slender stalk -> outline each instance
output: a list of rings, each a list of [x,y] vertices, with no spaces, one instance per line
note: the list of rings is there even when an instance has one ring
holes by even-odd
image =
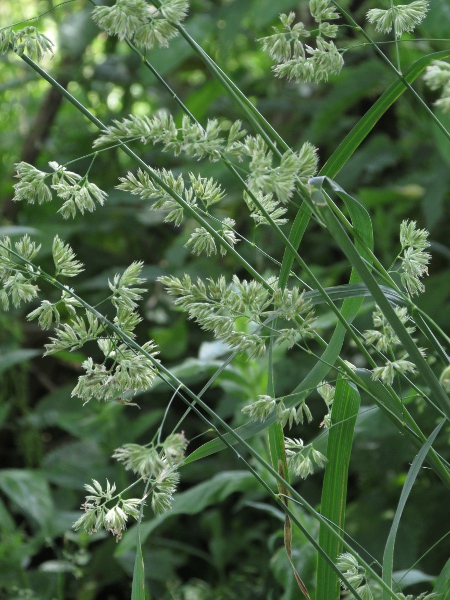
[[[398,39],[399,37],[397,33],[397,27],[395,17],[394,4],[393,0],[390,0],[392,14],[393,16],[393,29],[395,48],[397,63],[397,69],[401,74],[401,66]]]
[[[405,85],[415,98],[422,108],[426,111],[428,115],[443,133],[450,142],[450,133],[439,119],[427,105],[420,96],[403,76],[400,71],[396,68],[375,42],[369,36],[362,27],[360,27],[347,11],[344,10],[335,0],[331,0],[332,4],[334,4],[339,11],[344,15],[348,22],[352,24],[363,36],[375,50],[379,54],[382,59],[396,75],[399,80]]]

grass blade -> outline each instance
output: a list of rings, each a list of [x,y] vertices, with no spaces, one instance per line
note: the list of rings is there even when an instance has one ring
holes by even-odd
[[[396,80],[382,95],[372,106],[353,128],[330,157],[320,172],[320,175],[335,178],[336,176],[356,150],[364,140],[379,120],[396,100],[408,89],[402,80]],[[418,77],[432,61],[447,58],[450,54],[450,50],[445,50],[427,55],[415,61],[403,75],[404,80],[410,84],[414,82]]]
[[[414,459],[411,465],[409,472],[402,490],[399,502],[387,540],[383,557],[383,580],[388,586],[392,586],[393,561],[394,547],[397,533],[400,521],[406,502],[428,452],[446,420],[442,419],[438,426],[434,430]],[[383,600],[389,600],[389,594],[383,589]]]
[[[344,139],[319,172],[319,175],[334,178],[365,139],[378,121],[398,98],[408,89],[402,81],[398,80],[390,86],[358,122]],[[289,240],[294,247],[298,247],[308,223],[312,213],[310,208],[303,202],[298,212],[290,233]],[[443,59],[450,55],[450,51],[446,50],[428,55],[417,60],[411,66],[404,74],[404,80],[411,84],[418,77],[433,60]],[[287,247],[282,261],[281,277],[288,277],[294,258],[292,251]]]
[[[132,585],[132,591],[131,600],[146,600],[145,587],[144,564],[143,556],[142,551],[140,540],[139,531],[138,534],[138,539],[133,576]]]
[[[433,591],[438,594],[442,594],[442,600],[450,600],[450,558],[446,563],[442,571],[437,580]]]
[[[348,470],[356,420],[360,403],[360,396],[355,386],[344,379],[340,378],[337,382],[331,417],[333,424],[329,431],[327,449],[328,462],[326,467],[321,499],[321,515],[336,525],[336,531],[344,530],[347,488]],[[319,555],[318,566],[316,596],[316,600],[338,600],[340,592],[339,580],[336,574]],[[342,550],[342,543],[327,529],[320,525],[319,544],[334,562]]]

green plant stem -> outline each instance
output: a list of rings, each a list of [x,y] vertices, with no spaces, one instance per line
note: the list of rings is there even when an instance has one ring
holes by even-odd
[[[0,28],[0,31],[14,27],[28,22],[37,20],[56,9],[63,5],[71,3],[77,1],[75,0],[66,0],[62,2],[53,6],[45,12],[41,13],[35,17],[31,17],[31,18],[20,21],[4,27]]]
[[[393,29],[395,48],[397,63],[397,69],[401,74],[401,65],[400,58],[398,41],[397,28],[395,18],[394,8],[394,4],[393,0],[390,0],[391,9],[393,16]]]

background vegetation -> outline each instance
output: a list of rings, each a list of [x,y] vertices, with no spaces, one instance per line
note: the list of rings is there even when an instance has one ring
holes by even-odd
[[[26,308],[0,312],[0,588],[4,598],[103,600],[129,598],[135,553],[131,535],[118,544],[104,531],[91,536],[71,530],[84,497],[82,485],[92,478],[125,487],[128,480],[123,468],[110,458],[115,449],[125,442],[145,443],[153,437],[173,393],[160,381],[138,399],[139,407],[91,402],[85,406],[70,396],[86,356],[83,350],[41,358],[47,335],[33,322],[25,321]],[[51,159],[63,164],[90,153],[97,131],[89,122],[13,53],[0,57],[0,159],[1,235],[33,233],[42,245],[43,267],[51,264],[51,246],[55,233],[72,245],[87,269],[77,278],[76,291],[93,306],[105,297],[108,279],[135,260],[143,260],[147,285],[137,337],[157,341],[161,360],[197,393],[223,362],[227,350],[175,308],[157,279],[160,275],[230,277],[237,271],[232,257],[194,257],[184,245],[197,224],[189,219],[181,231],[163,223],[165,213],[149,210],[145,201],[116,189],[117,177],[135,168],[128,156],[116,150],[99,154],[92,171],[96,183],[110,195],[102,210],[64,222],[51,204],[29,205],[13,203],[14,164],[24,160],[45,171]],[[300,597],[283,545],[283,515],[231,451],[224,451],[182,468],[180,489],[172,512],[160,517],[146,516],[144,554],[147,582],[153,599],[292,599]],[[307,3],[296,0],[193,0],[185,27],[225,71],[294,150],[307,141],[318,147],[321,165],[395,77],[375,52],[352,28],[341,29],[339,47],[349,47],[343,72],[325,85],[288,82],[273,78],[270,59],[255,40],[269,34],[280,12],[294,9],[308,23]],[[409,92],[404,94],[385,114],[336,179],[368,209],[373,222],[376,254],[386,267],[398,253],[399,223],[408,217],[430,231],[432,260],[425,293],[417,302],[448,333],[450,329],[450,251],[447,232],[450,215],[450,155],[448,142]],[[52,0],[23,3],[1,2],[1,27],[45,13],[38,25],[56,44],[55,56],[44,67],[105,124],[133,113],[151,116],[157,109],[168,108],[180,125],[182,114],[176,102],[127,45],[100,32],[91,20],[91,5],[81,0],[70,1],[54,10]],[[415,451],[403,434],[363,395],[351,456],[346,530],[369,555],[380,561],[399,496]],[[396,544],[395,570],[407,570],[408,594],[430,590],[450,555],[450,537],[428,552],[448,530],[448,491],[431,470],[422,469],[405,509]],[[200,122],[219,116],[233,121],[243,116],[183,39],[178,37],[165,49],[151,51],[151,63]],[[240,409],[267,390],[267,363],[239,356],[205,393],[204,400],[234,428],[246,420]],[[236,219],[236,230],[280,261],[284,249],[269,228],[254,228],[242,207],[240,191],[221,162],[202,164],[202,175],[216,178],[228,192],[218,214]],[[311,222],[301,255],[325,287],[347,283],[349,263],[326,231]],[[448,48],[448,1],[434,0],[429,15],[412,36],[405,35],[399,45],[402,64],[407,65],[426,54]],[[291,392],[315,362],[295,349],[274,361],[278,395]],[[149,145],[136,147],[142,160],[153,167],[198,172],[198,164]],[[294,533],[293,560],[305,584],[312,589],[317,555],[299,532]],[[315,391],[308,402],[314,417],[311,425],[294,426],[289,436],[309,441],[322,433],[323,405]],[[182,422],[190,452],[215,436],[193,413]],[[425,432],[434,429],[436,417],[413,392],[404,401]],[[294,483],[311,505],[319,505],[323,473]],[[370,0],[342,1],[359,24],[376,4]],[[271,265],[248,244],[239,250],[266,276]],[[186,407],[175,397],[165,425],[168,434],[183,414]],[[337,319],[327,308],[319,312],[323,337],[328,338]],[[349,343],[343,356],[358,366],[367,366],[357,347]],[[430,107],[437,96],[419,79],[413,85]],[[359,330],[370,328],[372,303],[368,301],[356,324]],[[434,447],[449,460],[449,427]],[[268,453],[264,435],[251,443],[267,459]],[[318,525],[300,512],[303,525],[316,537]],[[83,174],[91,163],[89,157],[76,163],[76,171]],[[450,115],[437,111],[444,124],[450,125]],[[323,434],[315,447],[325,449]],[[289,207],[288,217],[293,220],[296,207]],[[393,57],[393,46],[383,49]],[[51,298],[54,290],[42,290]]]

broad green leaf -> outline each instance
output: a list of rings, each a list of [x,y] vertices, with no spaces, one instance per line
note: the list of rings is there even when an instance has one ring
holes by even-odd
[[[321,515],[336,526],[336,530],[340,532],[344,531],[349,462],[351,453],[356,420],[360,403],[360,396],[354,385],[339,377],[336,387],[331,416],[332,425],[328,433],[327,455],[328,461],[325,467],[325,473],[321,499]],[[320,555],[318,561],[316,596],[316,600],[339,600],[340,588],[339,580],[336,574],[323,559]],[[332,535],[330,531],[321,525],[319,536],[319,544],[334,563],[342,550],[342,545],[338,539]]]

